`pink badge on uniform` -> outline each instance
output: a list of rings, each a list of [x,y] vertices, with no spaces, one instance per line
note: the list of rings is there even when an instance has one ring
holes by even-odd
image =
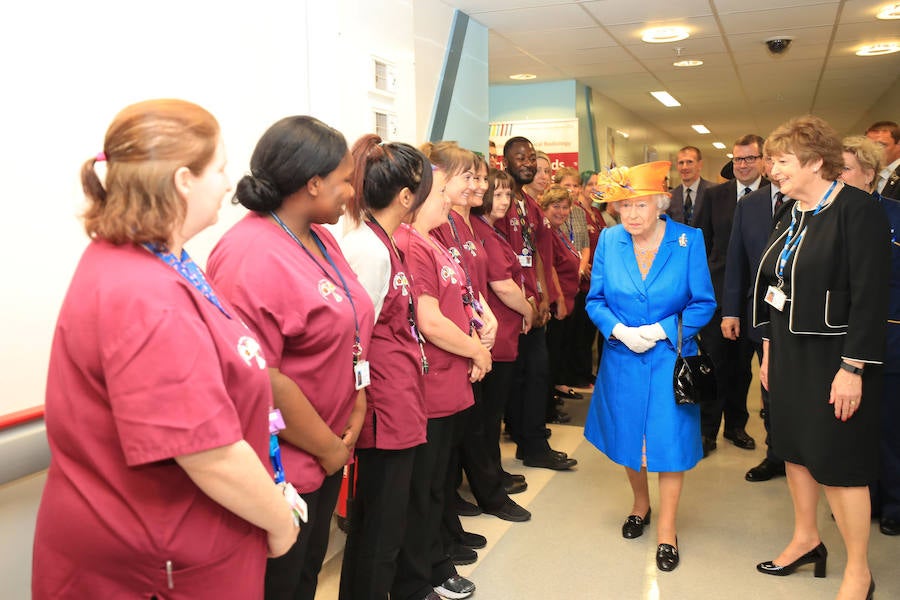
[[[467,250],[471,253],[472,256],[477,256],[477,253],[475,244],[473,241],[469,240],[470,241],[466,241],[463,245],[463,248]]]
[[[461,255],[459,250],[455,247],[449,247],[448,250],[453,259],[457,261],[458,262],[460,261],[460,257]]]
[[[509,221],[510,226],[512,230],[518,232],[519,228],[519,223],[517,218],[513,217],[511,217]]]
[[[262,370],[266,368],[266,361],[262,354],[261,346],[254,338],[247,336],[243,336],[238,339],[237,348],[238,354],[249,367],[254,361],[258,368]]]
[[[342,302],[343,298],[336,290],[335,284],[328,280],[323,278],[318,283],[318,291],[326,300],[330,295],[334,298],[336,302]]]
[[[408,296],[408,292],[409,282],[407,276],[402,272],[398,272],[393,279],[393,287],[395,290],[402,287],[402,293],[403,297]]]

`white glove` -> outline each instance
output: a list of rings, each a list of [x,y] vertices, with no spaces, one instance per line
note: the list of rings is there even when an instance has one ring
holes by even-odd
[[[619,322],[612,330],[612,335],[626,345],[632,352],[640,354],[645,352],[655,346],[657,340],[649,340],[642,337],[637,327],[629,327]]]
[[[649,325],[643,325],[638,327],[637,330],[641,337],[649,341],[660,341],[666,339],[667,335],[659,322]]]

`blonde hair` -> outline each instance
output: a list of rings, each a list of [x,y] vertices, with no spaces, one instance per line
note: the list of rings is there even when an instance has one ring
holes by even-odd
[[[542,210],[547,210],[548,207],[553,204],[564,201],[568,201],[571,207],[573,200],[568,189],[558,184],[553,184],[548,187],[541,196],[540,203]]]
[[[430,162],[445,172],[448,178],[455,176],[469,169],[475,171],[476,163],[475,154],[471,151],[460,147],[456,141],[440,141],[436,142],[427,142],[419,148]]]
[[[878,175],[882,168],[882,161],[883,149],[879,144],[864,136],[852,136],[842,139],[842,145],[843,151],[854,155],[859,163],[863,171],[872,170],[873,174],[872,181],[868,183],[868,188],[864,191],[871,192],[874,190]]]

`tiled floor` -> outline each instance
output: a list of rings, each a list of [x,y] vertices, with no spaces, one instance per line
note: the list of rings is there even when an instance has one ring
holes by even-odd
[[[720,437],[717,450],[688,473],[679,511],[679,542],[682,564],[672,573],[660,573],[655,566],[655,528],[651,525],[643,537],[630,541],[621,538],[620,527],[631,506],[631,494],[622,468],[612,463],[583,439],[581,426],[589,399],[567,402],[575,425],[553,426],[552,446],[579,459],[577,470],[562,473],[526,468],[512,457],[514,446],[502,443],[505,468],[528,476],[529,490],[513,497],[534,513],[532,521],[513,525],[489,516],[462,519],[465,529],[485,535],[489,541],[476,564],[458,569],[479,586],[473,598],[496,600],[568,598],[666,600],[832,599],[837,592],[846,555],[823,495],[819,510],[820,533],[829,550],[828,577],[813,579],[811,567],[804,567],[788,578],[768,577],[755,572],[755,563],[775,557],[791,536],[792,509],[784,477],[761,483],[745,482],[744,473],[764,457],[764,430],[758,414],[758,392],[750,397],[751,416],[748,431],[759,443],[755,451],[740,450]],[[877,582],[876,599],[900,599],[900,539],[880,535],[875,524],[870,545],[872,569]],[[336,599],[343,534],[335,532],[316,600]],[[655,477],[651,474],[651,497],[657,507]]]

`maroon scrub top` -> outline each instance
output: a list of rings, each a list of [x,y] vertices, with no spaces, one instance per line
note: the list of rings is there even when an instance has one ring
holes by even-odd
[[[522,289],[524,285],[524,275],[515,253],[500,233],[479,216],[472,221],[476,235],[482,240],[488,259],[488,283],[510,279]],[[498,322],[498,327],[495,344],[491,351],[494,361],[513,362],[517,357],[519,336],[522,330],[523,318],[521,314],[507,306],[488,285],[487,301]]]
[[[522,192],[524,198],[525,212],[525,225],[530,233],[535,252],[539,254],[545,267],[545,275],[548,285],[553,286],[550,274],[550,267],[553,263],[552,256],[552,249],[553,243],[550,229],[542,211],[534,199],[526,193]],[[505,219],[499,219],[494,223],[495,228],[505,236],[516,255],[521,255],[525,246],[523,232],[523,225],[518,212],[517,201],[513,198]],[[524,267],[526,296],[534,298],[538,301],[553,290],[543,290],[540,295],[537,290],[537,281],[536,262],[533,267]],[[551,292],[548,299],[552,299],[553,295]]]
[[[467,225],[463,217],[451,210],[448,219],[452,221],[458,235],[457,239],[449,222],[435,229],[431,233],[450,253],[453,258],[459,263],[463,278],[467,271],[471,280],[476,300],[479,293],[487,299],[487,256],[483,245],[480,240]],[[473,222],[478,218],[472,215],[470,218]]]
[[[574,308],[574,302],[579,286],[579,275],[580,255],[563,232],[554,227],[553,231],[554,253],[554,266],[557,272],[562,295],[565,300],[567,314],[571,314]]]
[[[344,434],[357,396],[353,366],[353,350],[355,330],[354,307],[357,317],[364,360],[368,356],[374,319],[374,308],[371,300],[342,254],[337,243],[326,229],[315,224],[311,226],[342,274],[353,300],[352,306],[340,280],[329,263],[311,257],[276,223],[268,217],[250,213],[225,233],[210,255],[208,270],[215,287],[235,306],[240,317],[257,335],[269,364],[296,383],[320,416],[337,436]],[[314,492],[321,486],[326,474],[315,457],[284,440],[281,447],[286,479],[302,493]]]
[[[52,345],[46,393],[46,427],[52,458],[38,516],[35,536],[32,596],[35,600],[66,598],[134,598],[185,599],[230,597],[262,598],[266,551],[266,534],[208,498],[173,458],[246,440],[269,468],[267,414],[272,400],[265,359],[253,334],[240,322],[233,307],[221,299],[230,319],[166,263],[139,246],[93,241],[84,252],[61,308]],[[165,567],[171,561],[171,582]]]
[[[436,239],[430,238],[438,247],[438,249],[411,227],[404,224],[395,231],[395,240],[406,260],[415,298],[426,295],[437,299],[442,314],[468,335],[470,331],[470,316],[463,304],[462,295],[465,289],[465,280],[458,265]],[[474,404],[472,388],[468,378],[470,359],[440,349],[426,339],[425,351],[430,365],[429,372],[425,378],[425,396],[426,412],[429,419],[445,417],[459,412]]]

